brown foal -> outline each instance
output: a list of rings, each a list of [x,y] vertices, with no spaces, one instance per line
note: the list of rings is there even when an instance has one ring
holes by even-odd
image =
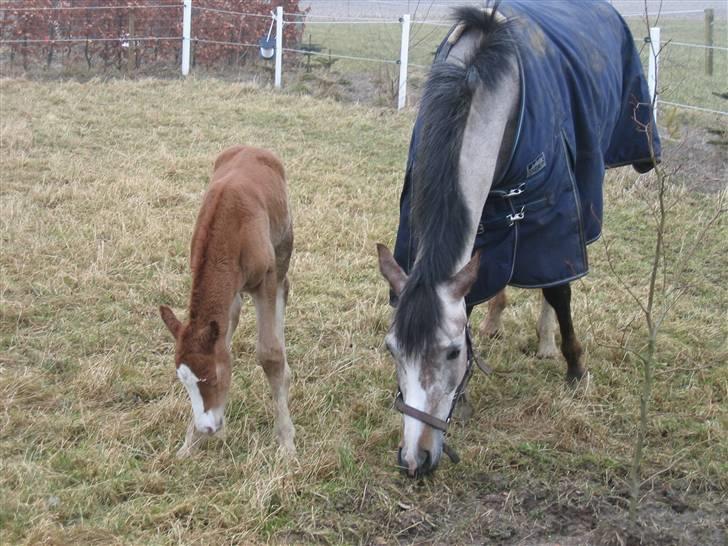
[[[232,336],[237,325],[242,304],[241,293],[249,293],[254,301],[257,325],[257,359],[269,380],[275,405],[275,428],[281,447],[288,452],[294,453],[294,429],[288,410],[290,373],[286,357],[284,334],[284,314],[289,285],[287,275],[293,244],[293,235],[284,170],[278,158],[268,151],[251,147],[235,146],[222,152],[216,160],[211,181],[198,215],[192,238],[190,259],[192,283],[187,322],[181,323],[168,306],[160,306],[160,316],[176,340],[175,361],[178,376],[189,394],[193,412],[184,443],[177,456],[187,456],[210,436],[221,431],[224,425],[224,409],[230,387],[232,358],[231,349]]]

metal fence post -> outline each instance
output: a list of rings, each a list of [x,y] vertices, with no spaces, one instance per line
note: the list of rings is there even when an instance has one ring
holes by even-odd
[[[708,46],[705,50],[705,75],[713,75],[713,38],[714,16],[714,10],[709,8],[704,10],[705,30],[704,29],[705,37],[705,45]]]
[[[282,69],[283,47],[283,7],[279,5],[276,9],[275,22],[276,20],[276,35],[275,58],[275,73],[274,84],[275,88],[281,88],[282,84]]]
[[[655,121],[657,120],[658,104],[658,97],[659,67],[660,43],[660,27],[650,27],[650,40],[648,74],[648,82],[650,97],[652,103]]]
[[[402,24],[401,44],[399,64],[400,66],[399,80],[398,97],[398,110],[402,110],[406,106],[407,90],[408,58],[410,30],[410,14],[404,14],[400,20]]]
[[[183,75],[188,76],[190,68],[191,34],[192,4],[192,0],[183,0],[183,32],[182,51],[181,70]]]

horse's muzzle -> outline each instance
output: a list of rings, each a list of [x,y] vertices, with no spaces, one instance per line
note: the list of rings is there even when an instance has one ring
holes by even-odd
[[[398,465],[401,471],[412,478],[418,478],[423,477],[433,472],[438,465],[433,463],[430,452],[426,450],[419,450],[415,461],[409,462],[405,461],[402,456],[402,448],[399,448],[398,453]]]

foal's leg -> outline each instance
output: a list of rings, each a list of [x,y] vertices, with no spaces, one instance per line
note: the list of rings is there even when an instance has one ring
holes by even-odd
[[[541,312],[538,323],[537,330],[539,342],[537,354],[537,358],[555,358],[559,353],[556,345],[555,338],[557,323],[557,318],[554,308],[548,302],[545,295],[542,295],[541,306]]]
[[[561,350],[566,360],[567,366],[567,380],[581,379],[585,372],[582,355],[582,348],[575,335],[572,321],[570,305],[570,298],[571,294],[570,285],[567,283],[562,285],[542,289],[544,297],[550,305],[555,311],[559,324],[561,336]]]
[[[240,294],[236,294],[229,312],[229,325],[226,336],[226,345],[229,351],[231,350],[233,334],[238,325],[242,304],[242,299]]]
[[[493,338],[501,336],[503,332],[502,315],[507,303],[505,287],[488,301],[488,311],[486,316],[480,326],[480,336]]]
[[[259,364],[262,366],[271,387],[275,410],[275,426],[277,437],[283,449],[290,453],[295,453],[295,447],[293,442],[295,431],[290,416],[288,406],[288,396],[290,381],[290,370],[287,363],[283,330],[283,322],[288,285],[287,278],[277,282],[276,273],[271,270],[253,295],[256,310],[258,335],[256,352]]]
[[[183,446],[177,451],[176,456],[181,459],[191,456],[200,448],[206,444],[210,436],[199,432],[197,430],[194,423],[194,415],[191,419],[187,429]]]

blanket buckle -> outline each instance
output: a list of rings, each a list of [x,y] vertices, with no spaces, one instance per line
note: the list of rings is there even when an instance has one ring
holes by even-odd
[[[525,215],[525,206],[520,208],[522,209],[519,212],[507,215],[506,218],[509,222],[509,227],[513,226],[515,222],[519,221],[524,219]]]
[[[518,187],[512,188],[503,196],[505,199],[520,195],[525,192],[525,183],[521,183]]]

